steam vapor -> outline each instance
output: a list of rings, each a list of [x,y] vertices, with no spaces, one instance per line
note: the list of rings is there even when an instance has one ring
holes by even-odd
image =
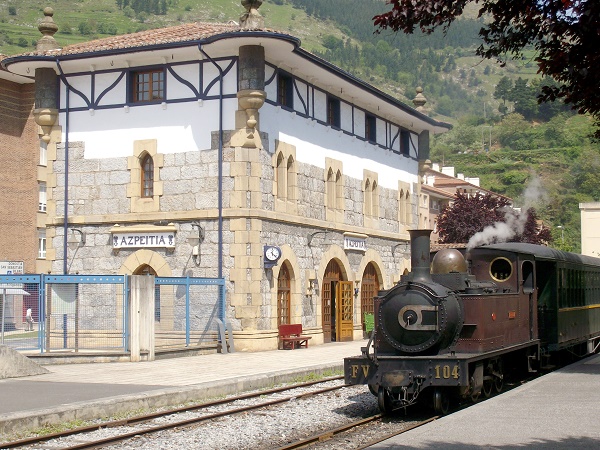
[[[492,225],[486,227],[481,231],[472,236],[467,245],[467,251],[477,246],[494,243],[506,242],[516,235],[523,233],[528,217],[527,211],[535,204],[545,199],[546,195],[542,188],[540,179],[534,173],[523,194],[524,199],[522,208],[503,208],[505,222],[497,222]]]

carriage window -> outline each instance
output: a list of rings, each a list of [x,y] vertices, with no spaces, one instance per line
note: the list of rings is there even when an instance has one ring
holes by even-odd
[[[493,260],[490,265],[490,274],[492,278],[496,281],[505,281],[511,277],[513,268],[512,269],[512,264],[508,259],[503,257],[500,257]]]

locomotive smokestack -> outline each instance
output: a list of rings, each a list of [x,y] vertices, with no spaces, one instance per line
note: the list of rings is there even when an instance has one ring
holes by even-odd
[[[411,261],[412,281],[427,282],[431,282],[432,280],[430,272],[430,235],[433,230],[427,229],[420,229],[416,230],[408,230],[411,238]]]

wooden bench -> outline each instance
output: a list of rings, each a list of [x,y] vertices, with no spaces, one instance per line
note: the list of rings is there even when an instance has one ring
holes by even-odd
[[[282,350],[283,349],[289,350],[302,347],[307,348],[308,344],[308,340],[310,340],[312,336],[302,336],[302,324],[283,324],[279,326],[279,336]]]

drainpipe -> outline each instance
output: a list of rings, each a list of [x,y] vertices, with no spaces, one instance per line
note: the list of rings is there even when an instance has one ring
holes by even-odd
[[[68,262],[67,253],[68,247],[67,243],[68,231],[68,199],[69,177],[68,179],[69,171],[69,110],[70,86],[60,65],[60,62],[57,58],[56,62],[59,72],[59,76],[65,85],[66,87],[66,97],[65,104],[66,108],[65,129],[65,163],[64,202],[63,245],[63,274],[68,274]]]
[[[198,44],[199,51],[214,65],[218,71],[220,76],[219,91],[219,128],[218,151],[218,278],[223,278],[223,273],[223,216],[222,211],[223,207],[222,203],[223,165],[223,71],[221,67],[202,49],[201,44]]]

